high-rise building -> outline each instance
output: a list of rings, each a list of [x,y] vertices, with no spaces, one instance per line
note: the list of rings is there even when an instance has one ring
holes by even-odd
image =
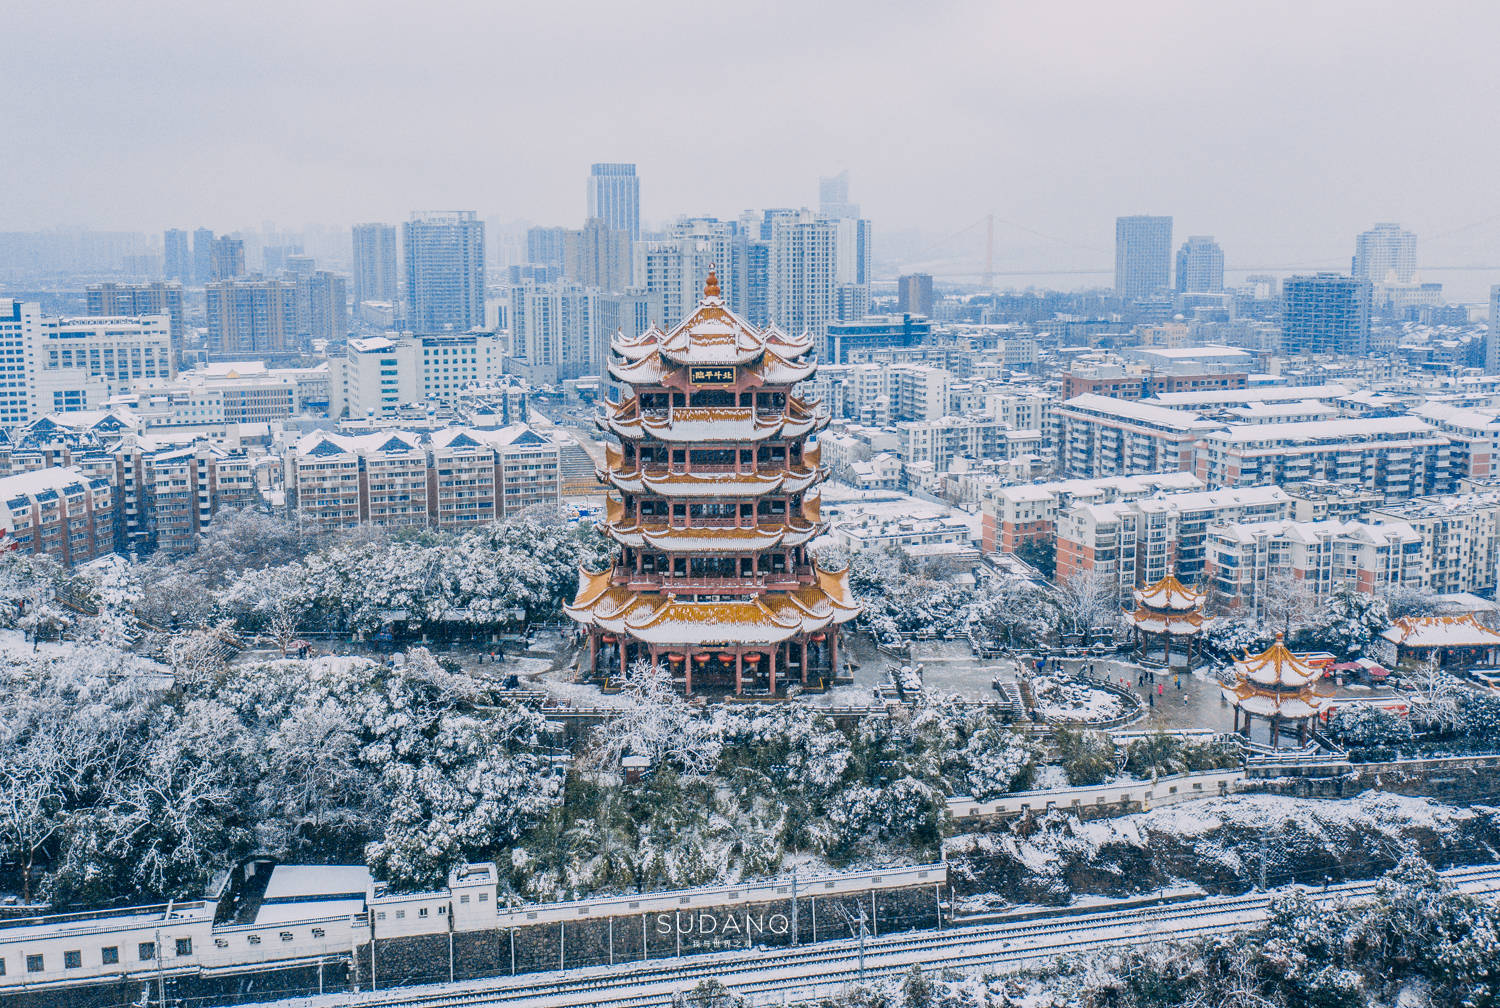
[[[835,257],[838,306],[838,320],[849,320],[861,318],[868,312],[870,297],[870,281],[872,246],[870,221],[856,217],[841,217],[836,219],[838,239]]]
[[[164,231],[164,277],[168,280],[176,280],[184,284],[193,283],[193,262],[189,244],[188,233],[184,230],[175,228]]]
[[[1372,286],[1369,281],[1338,274],[1320,273],[1315,275],[1292,276],[1283,281],[1282,352],[1287,353],[1329,353],[1362,354],[1369,348]]]
[[[708,273],[716,269],[720,258],[730,259],[733,246],[727,233],[719,237],[712,235],[714,221],[697,220],[679,223],[671,239],[639,243],[636,259],[634,287],[653,296],[660,307],[661,317],[655,320],[667,329],[673,327],[690,313],[696,305]]]
[[[1173,219],[1169,216],[1138,216],[1118,217],[1116,223],[1115,290],[1120,297],[1127,299],[1145,298],[1170,290],[1171,246]]]
[[[738,289],[730,303],[753,325],[763,328],[769,324],[770,314],[769,290],[770,240],[746,237],[743,246],[743,267],[739,272],[743,279],[737,284]]]
[[[768,269],[769,286],[768,295],[770,321],[794,336],[811,333],[817,346],[822,344],[828,325],[838,316],[838,256],[839,225],[837,221],[821,219],[806,210],[793,214],[779,214],[772,220]]]
[[[561,227],[533,227],[528,229],[526,237],[527,249],[527,262],[538,265],[562,267],[565,260],[565,248],[568,229]]]
[[[819,178],[819,213],[824,216],[839,219],[859,217],[859,205],[849,201],[850,183],[849,173],[847,170],[833,176]]]
[[[1176,261],[1176,290],[1180,293],[1222,292],[1224,288],[1224,252],[1211,236],[1192,236],[1178,249]]]
[[[596,163],[591,166],[588,188],[587,217],[601,219],[606,227],[627,233],[631,242],[640,240],[639,181],[634,163]]]
[[[934,299],[932,275],[923,273],[899,276],[897,284],[898,305],[897,309],[899,313],[920,315],[931,317]]]
[[[0,303],[0,372],[6,380],[0,381],[0,428],[10,429],[29,420],[28,379],[34,366],[32,334],[41,317],[39,303],[2,299]]]
[[[607,337],[597,333],[598,291],[565,281],[547,284],[525,283],[511,288],[510,319],[512,354],[524,360],[527,380],[542,384],[549,384],[589,374],[600,374],[605,362]]]
[[[208,228],[198,228],[193,233],[192,251],[193,255],[193,282],[200,287],[213,279],[213,249],[215,238],[214,232]]]
[[[411,331],[421,334],[468,330],[484,324],[485,254],[484,224],[472,210],[457,212],[418,214],[404,224],[406,322]]]
[[[349,321],[346,280],[344,276],[325,270],[316,270],[307,275],[297,277],[298,303],[298,332],[313,338],[333,341],[344,340],[349,334]]]
[[[1374,227],[1358,235],[1352,265],[1353,278],[1379,283],[1389,281],[1408,283],[1412,281],[1416,270],[1416,234],[1402,229],[1398,223],[1377,223]]]
[[[631,243],[625,232],[607,227],[601,219],[591,218],[581,230],[564,232],[563,275],[585,286],[607,291],[624,291],[631,281],[630,260]]]
[[[368,301],[394,303],[399,299],[398,274],[398,245],[396,226],[382,223],[362,223],[354,226],[352,233],[353,261],[353,292],[355,305]]]
[[[211,246],[210,280],[229,280],[246,275],[245,245],[243,239],[227,236],[216,237]]]
[[[90,316],[132,317],[154,315],[164,315],[169,318],[171,335],[174,341],[180,341],[184,333],[183,292],[181,283],[129,284],[107,283],[89,285],[86,290],[86,313]]]
[[[297,284],[292,280],[240,279],[210,282],[204,289],[210,352],[222,356],[282,354],[295,349],[298,343]]]

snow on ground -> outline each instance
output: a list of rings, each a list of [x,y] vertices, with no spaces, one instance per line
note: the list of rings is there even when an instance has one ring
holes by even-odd
[[[1124,702],[1116,695],[1081,682],[1043,675],[1033,678],[1036,712],[1050,719],[1097,723],[1117,717],[1125,712]]]

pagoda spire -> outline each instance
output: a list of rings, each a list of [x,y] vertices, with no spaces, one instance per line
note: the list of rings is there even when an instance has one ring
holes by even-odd
[[[721,297],[720,290],[715,268],[711,268],[706,279],[704,291],[704,299]]]

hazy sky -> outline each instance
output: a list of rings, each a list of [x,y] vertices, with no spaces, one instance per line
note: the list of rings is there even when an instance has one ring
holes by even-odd
[[[1489,2],[1088,3],[798,2],[794,3],[326,2],[96,2],[20,0],[7,6],[0,71],[0,230],[87,226],[156,231],[167,226],[231,228],[403,218],[413,209],[475,209],[486,216],[577,226],[584,213],[584,177],[592,160],[637,161],[648,224],[686,213],[733,214],[746,207],[814,204],[817,176],[849,168],[856,199],[885,234],[919,228],[941,238],[994,211],[997,226],[998,268],[1108,265],[1117,213],[1172,213],[1177,237],[1211,232],[1225,248],[1230,267],[1305,263],[1346,268],[1353,234],[1377,220],[1398,220],[1419,232],[1424,266],[1500,262],[1500,4]]]

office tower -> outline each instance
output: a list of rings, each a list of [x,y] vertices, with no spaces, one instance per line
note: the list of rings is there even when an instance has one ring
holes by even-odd
[[[343,340],[349,335],[349,322],[346,278],[330,271],[316,270],[296,278],[298,297],[298,332],[312,339]]]
[[[824,216],[839,219],[859,217],[859,205],[849,201],[849,174],[847,170],[830,177],[819,177],[819,213]]]
[[[1494,285],[1490,287],[1489,324],[1486,342],[1485,374],[1500,374],[1500,285]]]
[[[174,341],[180,341],[185,331],[183,309],[183,287],[178,282],[166,283],[158,282],[146,284],[127,284],[109,283],[91,284],[86,289],[86,313],[90,316],[136,317],[163,314],[169,318],[170,332]]]
[[[1224,258],[1222,250],[1211,236],[1191,236],[1178,250],[1176,264],[1176,290],[1180,293],[1222,292],[1224,288]]]
[[[1352,268],[1352,277],[1377,283],[1391,281],[1406,283],[1412,282],[1416,267],[1416,234],[1402,229],[1398,223],[1377,223],[1373,228],[1357,236]]]
[[[243,239],[227,236],[220,236],[214,240],[211,247],[210,278],[214,280],[227,280],[246,275],[245,248]]]
[[[527,230],[526,240],[527,246],[527,263],[538,265],[562,267],[564,263],[566,238],[569,229],[561,227],[532,227]]]
[[[631,257],[630,241],[625,232],[608,228],[601,219],[592,218],[578,231],[564,231],[563,275],[585,286],[607,291],[624,291],[631,283],[630,261]]]
[[[550,384],[588,374],[601,374],[604,367],[607,338],[598,340],[596,330],[599,292],[568,281],[547,284],[525,283],[511,289],[510,319],[512,354],[524,359],[527,379],[535,383]]]
[[[215,239],[214,231],[207,228],[198,228],[193,233],[193,261],[194,265],[193,282],[201,287],[212,279],[213,246]]]
[[[175,280],[185,284],[193,283],[193,262],[190,250],[188,235],[185,230],[175,228],[164,231],[164,277],[168,280]]]
[[[484,226],[472,210],[443,213],[416,214],[404,226],[406,320],[410,329],[419,334],[469,330],[483,325],[485,280]]]
[[[612,292],[599,294],[596,299],[597,312],[595,330],[599,340],[604,343],[617,334],[628,340],[637,337],[660,319],[662,314],[658,297],[647,292],[633,291],[624,293]]]
[[[934,298],[932,275],[923,273],[899,276],[897,284],[898,305],[897,309],[899,313],[931,316]]]
[[[824,220],[805,210],[794,214],[779,214],[772,219],[768,268],[769,289],[768,294],[770,320],[795,338],[810,332],[820,347],[828,325],[836,319],[838,306],[837,285],[838,272],[837,253],[839,234],[838,221]]]
[[[394,303],[400,298],[397,283],[398,270],[397,231],[396,226],[382,223],[356,224],[352,231],[353,259],[353,292],[355,305],[368,301]]]
[[[1282,352],[1287,353],[1330,353],[1363,354],[1369,347],[1372,286],[1370,281],[1332,273],[1288,277],[1283,283]]]
[[[597,163],[592,165],[588,184],[587,217],[601,219],[606,227],[627,233],[631,242],[640,240],[639,184],[634,163]]]
[[[1150,297],[1170,289],[1172,218],[1168,216],[1127,216],[1116,219],[1115,293],[1126,300]]]
[[[210,352],[221,357],[252,356],[286,353],[298,348],[297,285],[293,280],[240,279],[210,282],[204,289]]]

